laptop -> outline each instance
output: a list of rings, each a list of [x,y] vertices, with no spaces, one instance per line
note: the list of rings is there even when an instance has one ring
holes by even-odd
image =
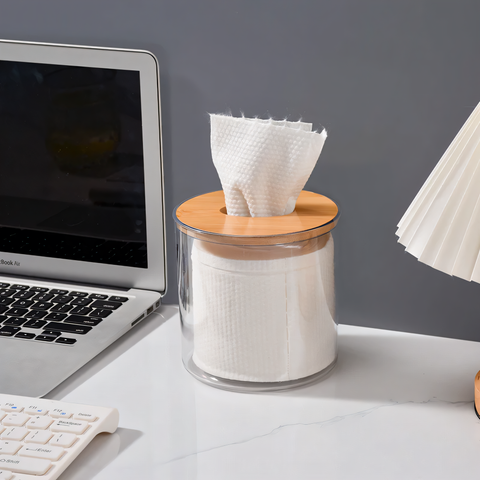
[[[158,66],[154,55],[145,51],[8,41],[0,41],[0,393],[39,397],[45,395],[158,307],[166,289],[165,226]]]

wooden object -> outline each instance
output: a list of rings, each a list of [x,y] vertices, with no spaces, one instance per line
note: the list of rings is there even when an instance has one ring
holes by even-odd
[[[188,235],[198,239],[217,243],[235,245],[271,245],[309,240],[329,232],[334,228],[338,220],[339,214],[337,205],[327,197],[312,192],[302,191],[297,200],[295,210],[289,215],[269,217],[244,217],[227,215],[223,191],[217,191],[195,197],[181,204],[176,210],[177,228]]]
[[[475,377],[474,386],[474,404],[475,412],[480,419],[480,370]]]

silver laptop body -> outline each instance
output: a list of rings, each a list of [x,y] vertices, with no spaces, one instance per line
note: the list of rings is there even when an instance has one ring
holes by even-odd
[[[42,397],[117,339],[159,306],[166,289],[165,231],[158,62],[151,53],[144,51],[6,41],[0,41],[0,291],[14,300],[0,309],[0,393]],[[35,285],[35,294],[25,301],[32,308],[53,306],[58,312],[70,307],[61,307],[59,292],[70,298],[73,291],[77,302],[60,322],[47,320],[54,312],[45,314],[45,326],[38,328],[4,326],[22,322],[9,315],[19,313],[13,307],[21,297],[17,294],[30,285]],[[81,307],[77,299],[92,297],[85,323],[97,325],[64,331],[61,322],[68,322],[73,310]],[[44,303],[34,301],[39,293],[57,292]],[[37,339],[45,332],[55,338]]]

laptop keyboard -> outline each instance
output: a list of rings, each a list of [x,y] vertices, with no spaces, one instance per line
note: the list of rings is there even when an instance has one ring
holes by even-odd
[[[88,334],[91,330],[128,301],[127,297],[58,289],[18,284],[0,283],[0,337],[14,337],[20,339],[31,340],[54,343],[64,345],[72,345],[76,343],[76,336]]]

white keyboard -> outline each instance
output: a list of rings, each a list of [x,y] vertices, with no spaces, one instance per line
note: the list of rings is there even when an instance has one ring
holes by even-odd
[[[51,400],[0,394],[0,480],[56,480],[60,475],[92,440],[96,435],[102,432],[112,433],[117,429],[119,418],[117,409],[83,405]]]

